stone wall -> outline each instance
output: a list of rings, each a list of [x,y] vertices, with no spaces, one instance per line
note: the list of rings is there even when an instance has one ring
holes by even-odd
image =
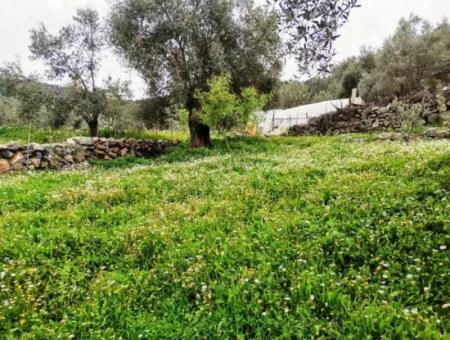
[[[136,140],[132,139],[124,140],[117,140],[97,138],[76,137],[59,144],[50,144],[42,145],[38,144],[22,145],[13,144],[7,145],[0,145],[0,173],[12,171],[43,169],[64,169],[83,166],[87,166],[91,160],[111,160],[128,155],[134,155],[138,157],[150,157],[162,154],[167,148],[178,143],[167,141],[145,140]]]
[[[395,130],[399,128],[399,122],[390,104],[386,106],[364,105],[353,105],[343,109],[338,109],[334,112],[331,112],[321,116],[310,119],[308,123],[303,125],[297,125],[290,128],[289,135],[307,135],[334,134],[358,132],[383,131]],[[434,94],[426,91],[415,94],[416,95],[401,99],[411,104],[423,103],[424,107],[424,112],[422,118],[424,125],[440,123],[442,119],[437,107],[437,102]],[[447,105],[450,110],[450,90],[444,93],[448,101]]]

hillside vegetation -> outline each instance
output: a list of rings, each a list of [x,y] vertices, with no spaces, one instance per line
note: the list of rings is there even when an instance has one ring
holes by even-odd
[[[1,176],[0,188],[0,338],[117,338],[302,338],[440,338],[450,330],[450,255],[450,145],[446,141],[380,142],[367,135],[323,137],[230,140],[226,143],[215,141],[215,148],[188,151],[184,146],[156,160],[127,159],[94,165],[93,169],[63,172],[18,173]]]

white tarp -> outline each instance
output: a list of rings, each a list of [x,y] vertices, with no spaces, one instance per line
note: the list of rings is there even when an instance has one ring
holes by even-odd
[[[292,126],[297,125],[306,124],[310,118],[316,117],[331,112],[336,111],[337,108],[344,108],[348,106],[350,101],[349,99],[341,99],[337,100],[333,100],[310,104],[284,110],[273,110],[257,113],[260,122],[259,125],[262,133],[269,133],[275,130],[285,130]]]

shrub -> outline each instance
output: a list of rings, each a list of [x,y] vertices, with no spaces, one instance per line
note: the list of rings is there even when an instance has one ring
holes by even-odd
[[[404,134],[406,140],[409,140],[409,136],[413,129],[419,126],[422,120],[422,115],[424,111],[424,108],[422,104],[417,104],[411,105],[395,99],[393,103],[392,102],[392,107],[395,113],[394,120],[395,120],[394,124],[399,127]]]
[[[195,112],[202,122],[222,134],[236,130],[244,130],[248,122],[255,120],[255,112],[263,108],[268,101],[269,95],[260,95],[255,88],[251,87],[244,88],[238,96],[231,91],[231,79],[229,74],[223,74],[208,81],[209,90],[204,92],[196,92],[196,98],[200,104],[200,109]]]

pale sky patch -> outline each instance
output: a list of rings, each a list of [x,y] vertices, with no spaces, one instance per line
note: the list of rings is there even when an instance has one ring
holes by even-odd
[[[41,63],[29,59],[30,54],[28,48],[30,42],[29,31],[43,21],[52,33],[56,33],[61,27],[70,21],[75,12],[76,8],[89,6],[97,9],[105,17],[108,12],[108,0],[0,0],[0,64],[11,61],[19,60],[25,72],[45,73]],[[340,31],[341,36],[336,43],[337,53],[336,61],[358,54],[362,46],[377,48],[381,46],[384,40],[393,33],[401,17],[408,17],[412,12],[434,23],[440,22],[444,17],[450,17],[450,0],[361,0],[362,7],[354,10],[351,14],[350,20]],[[109,75],[113,77],[131,81],[135,97],[143,97],[145,93],[145,84],[136,72],[128,68],[120,62],[119,58],[108,52],[102,64],[101,77],[106,79]],[[299,75],[294,61],[287,61],[283,73],[283,79],[292,79]]]

